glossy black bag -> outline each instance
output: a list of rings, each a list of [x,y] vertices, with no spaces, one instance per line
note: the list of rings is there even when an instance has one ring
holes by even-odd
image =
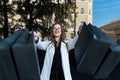
[[[107,51],[106,55],[103,60],[97,72],[96,73],[95,77],[93,78],[98,79],[98,78],[101,79],[107,78],[116,67],[119,63],[120,61],[120,46],[116,43],[118,42],[116,42],[109,37],[103,32],[101,30],[94,26],[95,27],[91,26],[88,28],[92,29],[90,30],[94,32],[92,33],[95,33],[97,37],[97,39],[105,42],[106,43],[110,44],[110,46],[108,52]]]
[[[0,80],[18,80],[18,75],[16,74],[16,70],[15,63],[13,57],[12,51],[11,48],[12,46],[18,39],[22,34],[24,32],[21,30],[19,31],[18,31],[12,35],[5,39],[0,42]]]
[[[104,42],[97,39],[94,34],[89,28],[89,26],[92,26],[90,25],[85,25],[84,23],[83,28],[79,36],[79,38],[76,44],[75,48],[75,52],[78,65],[78,67],[77,65],[78,71],[82,72],[87,74],[94,75],[99,67],[103,59],[106,54],[106,53],[109,49],[110,45],[109,44]]]
[[[113,55],[116,53],[114,52],[119,53],[119,51],[116,52],[113,48],[117,46],[117,43],[106,35],[106,34],[96,27],[89,24],[90,25],[86,25],[84,24],[78,40],[75,47],[75,51],[77,63],[77,68],[79,72],[87,74],[94,76],[95,79],[103,79],[107,78],[119,62],[118,56],[116,60]],[[113,65],[108,65],[111,63]]]
[[[19,37],[19,38],[16,42],[12,47],[14,57],[16,65],[18,71],[19,79],[22,80],[40,80],[40,69],[38,60],[38,56],[36,50],[36,48],[34,42],[33,34],[31,32],[30,34],[28,30],[25,30],[21,37]]]

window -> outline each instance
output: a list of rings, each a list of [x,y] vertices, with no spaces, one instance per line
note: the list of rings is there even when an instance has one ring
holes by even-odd
[[[14,1],[20,1],[18,0],[11,0]]]
[[[84,8],[81,8],[80,10],[80,14],[84,14]]]
[[[19,1],[24,2],[26,0],[11,0],[14,1]]]
[[[74,28],[75,27],[75,23],[73,22],[71,22],[71,28]]]
[[[91,9],[89,9],[89,15],[91,15]]]
[[[56,0],[56,2],[60,2],[60,0]]]
[[[70,1],[75,2],[77,0],[72,0]]]

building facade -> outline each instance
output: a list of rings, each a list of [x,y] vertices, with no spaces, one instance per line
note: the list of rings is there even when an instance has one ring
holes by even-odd
[[[120,44],[120,20],[116,20],[118,21],[114,21],[106,25],[100,27],[101,30],[103,31],[110,37],[116,41]]]
[[[93,8],[92,0],[76,0],[76,5],[77,7],[76,12],[78,13],[76,19],[76,27],[80,26],[83,22],[86,22],[87,24],[91,23],[92,25],[92,8],[93,10],[92,6]]]
[[[92,14],[93,6],[93,1],[91,0],[70,0],[74,2],[75,2],[77,9],[74,11],[78,14],[76,15],[74,15],[77,17],[74,17],[74,16],[73,14],[74,19],[74,26],[66,30],[69,32],[66,32],[66,37],[67,39],[71,39],[74,35],[74,31],[78,31],[79,27],[79,26],[83,24],[83,22],[86,22],[87,24],[91,23],[92,25],[92,18],[93,14],[92,16],[93,12]],[[62,3],[66,0],[59,0],[61,2],[59,3]],[[59,1],[57,0],[52,0],[55,2]]]

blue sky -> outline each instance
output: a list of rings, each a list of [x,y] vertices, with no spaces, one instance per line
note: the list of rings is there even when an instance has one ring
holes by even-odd
[[[111,21],[118,20],[120,19],[120,0],[93,0],[93,24],[94,26],[98,26],[98,27],[102,26],[111,22]]]

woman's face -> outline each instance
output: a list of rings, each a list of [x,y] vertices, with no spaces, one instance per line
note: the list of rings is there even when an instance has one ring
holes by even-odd
[[[61,26],[59,24],[55,24],[57,25],[54,25],[53,30],[53,35],[56,37],[60,37],[61,35]]]

